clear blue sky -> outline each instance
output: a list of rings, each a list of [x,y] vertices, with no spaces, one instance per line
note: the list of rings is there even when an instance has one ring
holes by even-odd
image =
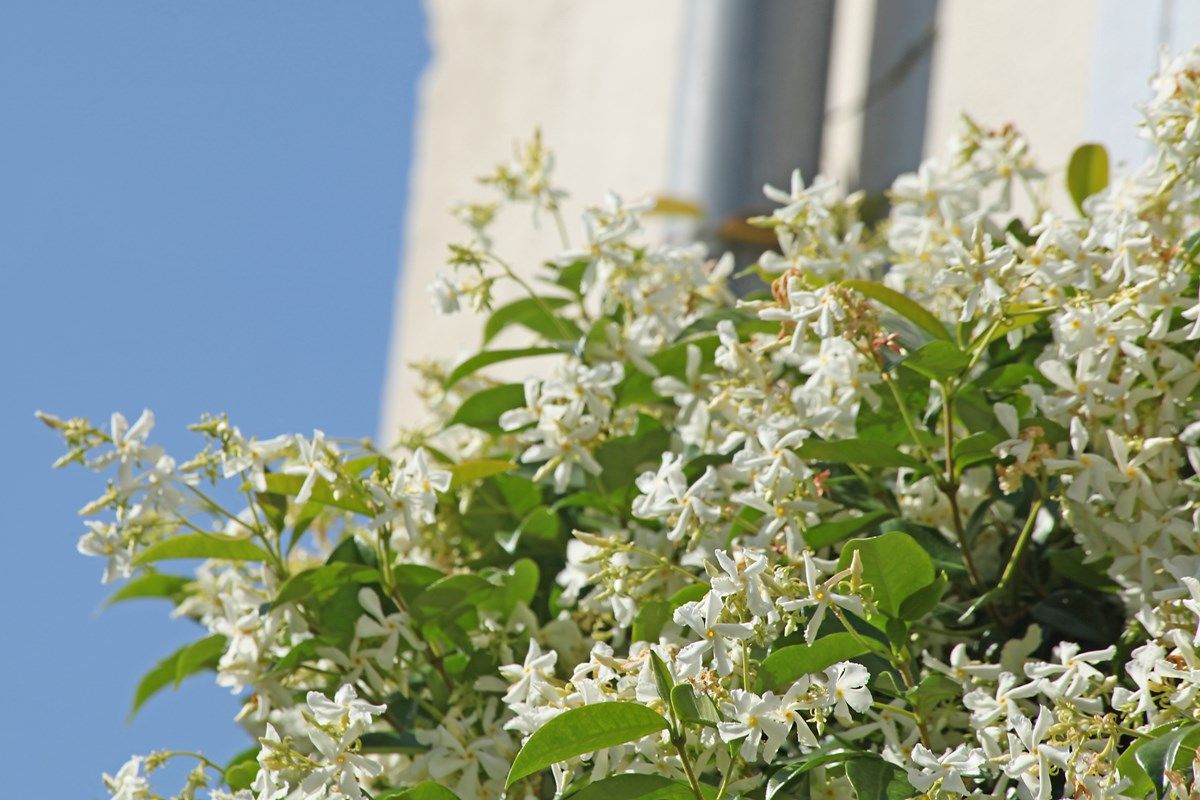
[[[231,721],[236,703],[206,675],[152,700],[131,726],[124,722],[136,681],[145,669],[198,632],[187,623],[168,620],[165,605],[130,603],[96,615],[107,590],[98,583],[102,564],[73,551],[82,526],[75,510],[103,487],[89,473],[49,471],[60,445],[32,416],[35,409],[105,419],[114,408],[132,416],[148,405],[159,414],[158,440],[183,454],[193,441],[182,428],[205,411],[227,410],[244,431],[268,435],[321,427],[331,434],[373,436],[378,416],[410,154],[415,82],[428,56],[418,0],[311,1],[17,0],[0,8],[0,498],[4,503],[0,590],[3,793],[6,797],[102,798],[98,775],[116,769],[129,755],[163,747],[196,748],[224,759],[249,743]]]

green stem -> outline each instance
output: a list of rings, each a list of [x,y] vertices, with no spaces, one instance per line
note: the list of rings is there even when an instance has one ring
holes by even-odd
[[[893,378],[885,372],[881,374],[883,381],[888,387],[894,399],[911,438],[927,463],[936,475],[937,469],[937,463],[921,440],[916,427],[902,398],[896,386]]]
[[[488,257],[503,270],[508,277],[518,284],[552,321],[564,339],[570,340],[574,338],[570,331],[564,326],[556,313],[549,306],[541,296],[537,295],[532,286],[517,274],[504,260],[493,254],[488,253]]]
[[[697,779],[689,757],[686,751],[686,738],[682,736],[672,738],[672,743],[680,756],[684,770],[692,790],[697,800],[705,800],[704,796]]]
[[[972,585],[977,588],[982,585],[981,577],[976,565],[967,539],[957,495],[959,486],[953,453],[954,444],[953,425],[953,393],[943,384],[941,388],[943,411],[943,422],[945,449],[945,473],[941,483],[943,492],[946,496],[950,505],[955,532]]]
[[[1038,497],[1030,506],[1029,514],[1023,527],[1018,536],[1017,541],[998,583],[992,591],[998,593],[1006,589],[1014,577],[1016,569],[1026,550],[1031,539],[1037,516],[1043,504],[1042,498]]]

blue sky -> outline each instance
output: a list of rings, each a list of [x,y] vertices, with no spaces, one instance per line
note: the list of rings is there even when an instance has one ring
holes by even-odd
[[[101,564],[73,551],[82,526],[75,510],[103,488],[88,472],[49,470],[60,445],[32,416],[35,408],[105,420],[113,409],[134,417],[147,405],[158,413],[157,441],[184,455],[194,440],[182,429],[205,411],[227,411],[243,431],[267,435],[321,427],[332,435],[373,436],[378,415],[407,180],[416,79],[428,57],[418,0],[178,2],[19,0],[0,9],[0,346],[0,496],[5,514],[0,609],[4,763],[33,766],[5,771],[5,796],[102,797],[99,773],[116,769],[129,755],[163,747],[201,749],[223,759],[249,743],[231,721],[236,703],[206,675],[153,699],[131,725],[124,722],[137,678],[155,661],[198,633],[187,623],[170,621],[165,605],[130,603],[99,614]]]

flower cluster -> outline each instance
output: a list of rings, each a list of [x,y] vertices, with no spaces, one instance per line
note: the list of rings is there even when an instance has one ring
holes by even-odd
[[[180,461],[149,442],[154,418],[114,415],[108,427],[43,415],[68,444],[64,459],[108,475],[104,492],[88,505],[79,551],[102,558],[117,600],[160,596],[207,634],[168,658],[175,679],[209,668],[238,699],[237,718],[258,742],[227,766],[184,752],[135,757],[103,783],[116,799],[157,798],[148,777],[170,757],[200,762],[176,797],[224,800],[612,797],[851,797],[1180,798],[1200,794],[1200,76],[1200,50],[1162,64],[1142,126],[1155,155],[1130,174],[1103,177],[1096,145],[1078,150],[1068,186],[1076,208],[1051,208],[1046,177],[1019,131],[965,121],[947,152],[894,182],[882,219],[824,177],[765,190],[775,210],[751,219],[778,243],[740,273],[761,278],[759,288],[733,293],[734,258],[699,244],[654,244],[644,222],[673,204],[608,197],[583,213],[582,238],[573,242],[549,152],[538,137],[481,182],[496,198],[456,209],[468,232],[433,291],[443,312],[488,312],[485,340],[523,328],[528,347],[487,350],[453,365],[421,364],[432,424],[403,431],[394,447],[301,434],[249,439],[222,416],[195,424],[204,449]],[[490,225],[508,206],[525,204],[558,230],[534,284],[495,251]],[[521,384],[487,378],[487,367],[512,358],[539,359]],[[199,559],[194,575],[159,571],[174,559]],[[138,704],[167,682],[152,674],[138,691]],[[522,294],[498,306],[496,287]]]

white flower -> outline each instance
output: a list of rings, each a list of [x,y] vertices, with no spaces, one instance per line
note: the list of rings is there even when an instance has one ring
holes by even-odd
[[[744,549],[733,558],[724,550],[717,550],[715,556],[724,573],[713,578],[711,582],[712,592],[723,599],[735,595],[744,599],[749,610],[758,617],[766,617],[772,614],[774,607],[762,578],[768,567],[768,562],[765,554]]]
[[[298,452],[297,463],[291,464],[284,468],[284,474],[303,475],[304,480],[296,496],[296,503],[305,504],[311,496],[318,476],[331,484],[336,481],[336,475],[325,462],[327,448],[324,432],[315,429],[311,440],[306,440],[303,436],[297,435],[293,439]]]
[[[748,761],[756,760],[760,743],[765,735],[773,740],[778,741],[785,737],[788,727],[777,716],[780,706],[780,699],[770,692],[760,696],[742,689],[735,689],[731,694],[731,703],[726,706],[726,719],[731,720],[718,723],[718,732],[722,741],[731,742],[742,739],[739,754]]]
[[[77,549],[80,554],[108,558],[102,579],[102,583],[109,583],[119,578],[129,577],[132,573],[132,564],[133,544],[124,537],[120,529],[114,524],[91,520],[85,521],[88,531],[78,540]]]
[[[373,704],[358,698],[356,689],[350,683],[339,688],[332,700],[319,692],[313,691],[308,692],[306,697],[307,703],[315,719],[325,725],[353,728],[365,727],[386,710],[385,706]]]
[[[1051,766],[1064,770],[1069,765],[1070,749],[1050,745],[1044,742],[1054,721],[1052,712],[1040,706],[1036,723],[1032,723],[1027,717],[1017,714],[1010,721],[1015,734],[1009,734],[1009,749],[1010,759],[1004,770],[1007,775],[1018,779],[1028,796],[1037,800],[1049,800],[1051,789]]]
[[[552,650],[543,653],[536,640],[531,639],[523,665],[511,664],[500,667],[500,674],[512,684],[503,698],[506,704],[529,703],[539,700],[543,703],[557,699],[560,694],[550,681],[553,677],[558,655]]]
[[[909,783],[919,792],[927,792],[936,783],[940,783],[940,790],[964,795],[969,794],[969,790],[963,781],[963,776],[970,777],[977,776],[985,765],[986,760],[983,754],[964,745],[944,751],[940,757],[921,744],[917,744],[913,748],[911,755],[912,762],[918,768],[906,767]]]
[[[859,554],[855,552],[851,566],[834,574],[822,582],[822,569],[809,551],[803,551],[802,556],[804,565],[807,596],[792,600],[780,601],[780,607],[788,611],[807,610],[809,619],[805,632],[806,642],[810,644],[815,640],[827,610],[833,607],[845,608],[862,617],[866,615],[861,597],[835,592],[834,589],[844,580],[852,576],[859,567]]]
[[[718,674],[727,676],[734,670],[730,654],[732,646],[731,641],[740,641],[750,638],[754,631],[753,626],[743,623],[719,622],[723,612],[721,598],[711,590],[703,599],[683,604],[675,610],[673,618],[676,623],[689,629],[702,639],[687,645],[680,652],[676,660],[683,666],[686,675],[693,676],[699,673],[703,664],[703,657],[711,652]]]
[[[140,773],[144,759],[140,756],[132,756],[118,771],[114,777],[104,773],[103,780],[106,789],[113,800],[150,800],[154,797],[148,779]]]
[[[862,665],[852,662],[838,662],[825,670],[825,706],[833,709],[835,716],[844,724],[849,724],[851,720],[850,709],[862,713],[870,708],[872,701],[871,691],[865,686],[870,679],[870,672]]]

